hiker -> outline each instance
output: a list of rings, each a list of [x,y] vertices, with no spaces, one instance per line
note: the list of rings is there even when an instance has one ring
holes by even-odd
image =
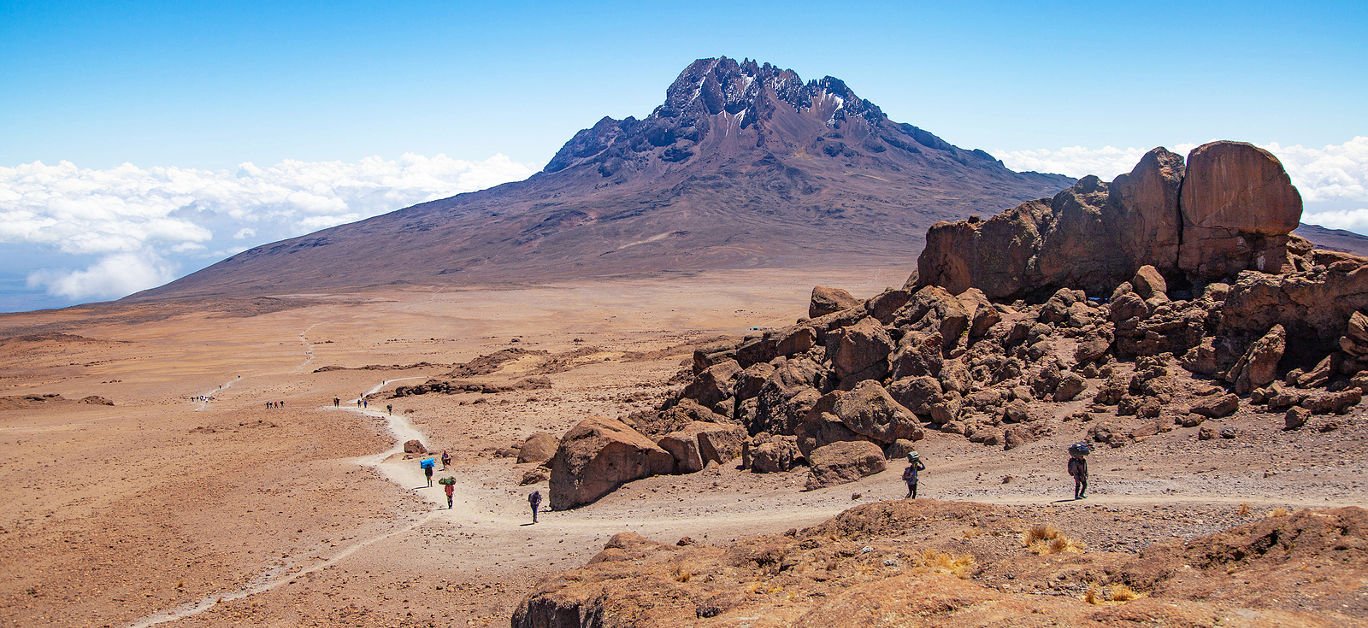
[[[427,464],[427,459],[419,463],[426,477],[427,487],[432,487],[433,483],[434,465],[430,464]]]
[[[336,397],[335,397],[333,401],[334,401],[334,407],[340,407],[340,398]]]
[[[357,398],[356,403],[357,407],[361,407],[362,403],[361,398]]]
[[[537,518],[539,506],[542,500],[542,497],[539,490],[534,490],[528,497],[529,504],[531,508],[533,519],[532,524],[537,523]]]
[[[368,400],[363,398],[362,403],[363,408],[369,409],[368,408]]]
[[[447,450],[443,450],[441,458],[442,465],[442,470],[446,470],[450,464],[451,460],[451,457]]]
[[[1068,473],[1075,478],[1075,501],[1086,498],[1088,475],[1086,456],[1091,449],[1086,443],[1080,442],[1069,447],[1070,458],[1068,464]]]
[[[908,464],[903,473],[903,479],[907,485],[908,489],[907,498],[915,499],[917,494],[918,482],[918,475],[920,471],[925,470],[925,465],[920,461],[918,452],[914,451],[908,453]]]
[[[454,482],[446,482],[452,478],[444,478],[444,489],[448,503],[448,509],[452,509],[453,505]]]
[[[387,410],[387,414],[392,414],[393,412],[393,408],[392,404],[387,404],[386,407]]]

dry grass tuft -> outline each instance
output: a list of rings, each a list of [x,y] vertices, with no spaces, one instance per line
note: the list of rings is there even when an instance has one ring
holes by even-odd
[[[1036,525],[1024,531],[1022,535],[1023,545],[1036,554],[1080,553],[1087,549],[1085,545],[1066,536],[1052,525]]]
[[[696,573],[691,567],[687,567],[681,564],[677,564],[672,567],[671,574],[674,580],[678,582],[685,583],[689,582]]]
[[[1278,507],[1269,512],[1268,515],[1270,517],[1284,517],[1289,515],[1290,513],[1289,509],[1282,507]]]
[[[1114,603],[1123,603],[1137,599],[1145,595],[1124,584],[1115,584],[1105,588],[1094,583],[1089,585],[1084,597],[1086,603],[1096,605],[1101,605],[1109,602]]]
[[[929,568],[943,570],[961,578],[969,578],[969,572],[977,565],[976,558],[971,554],[959,555],[937,551],[932,549],[928,549],[923,552],[922,559],[923,565]]]
[[[1245,503],[1241,503],[1238,511],[1237,512],[1237,516],[1245,516],[1249,514],[1251,510],[1250,506],[1247,502]]]

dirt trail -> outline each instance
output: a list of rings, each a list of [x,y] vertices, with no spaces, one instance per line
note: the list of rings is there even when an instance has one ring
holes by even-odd
[[[313,323],[299,333],[299,338],[304,347],[305,358],[302,363],[295,367],[294,372],[304,372],[314,359],[314,344],[308,340],[306,336],[309,332],[321,323]]]

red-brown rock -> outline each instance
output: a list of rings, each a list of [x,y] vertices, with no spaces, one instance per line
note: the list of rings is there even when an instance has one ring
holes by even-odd
[[[619,420],[600,417],[593,417],[581,421],[563,436],[551,463],[550,492],[550,506],[557,510],[567,509],[590,503],[629,481],[653,475],[670,473],[674,465],[673,457],[643,435]]]

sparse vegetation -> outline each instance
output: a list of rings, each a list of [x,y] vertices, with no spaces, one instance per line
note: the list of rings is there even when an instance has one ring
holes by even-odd
[[[1088,604],[1099,605],[1109,602],[1116,603],[1123,603],[1137,599],[1145,595],[1124,584],[1113,584],[1105,588],[1093,582],[1088,588],[1083,598]]]
[[[685,583],[690,581],[696,573],[691,567],[680,564],[676,564],[671,571],[672,578],[677,582]]]
[[[1268,515],[1270,517],[1284,517],[1289,515],[1290,513],[1289,509],[1284,507],[1278,507],[1269,512]]]
[[[971,554],[960,555],[944,552],[940,552],[933,549],[928,549],[923,552],[922,559],[924,566],[936,570],[943,570],[961,578],[967,578],[970,572],[977,564],[976,558]]]
[[[1085,545],[1062,534],[1058,529],[1051,525],[1036,525],[1022,533],[1023,546],[1036,554],[1080,553],[1086,549]]]
[[[1251,509],[1249,504],[1247,502],[1241,503],[1237,512],[1237,516],[1246,516],[1250,513]]]

